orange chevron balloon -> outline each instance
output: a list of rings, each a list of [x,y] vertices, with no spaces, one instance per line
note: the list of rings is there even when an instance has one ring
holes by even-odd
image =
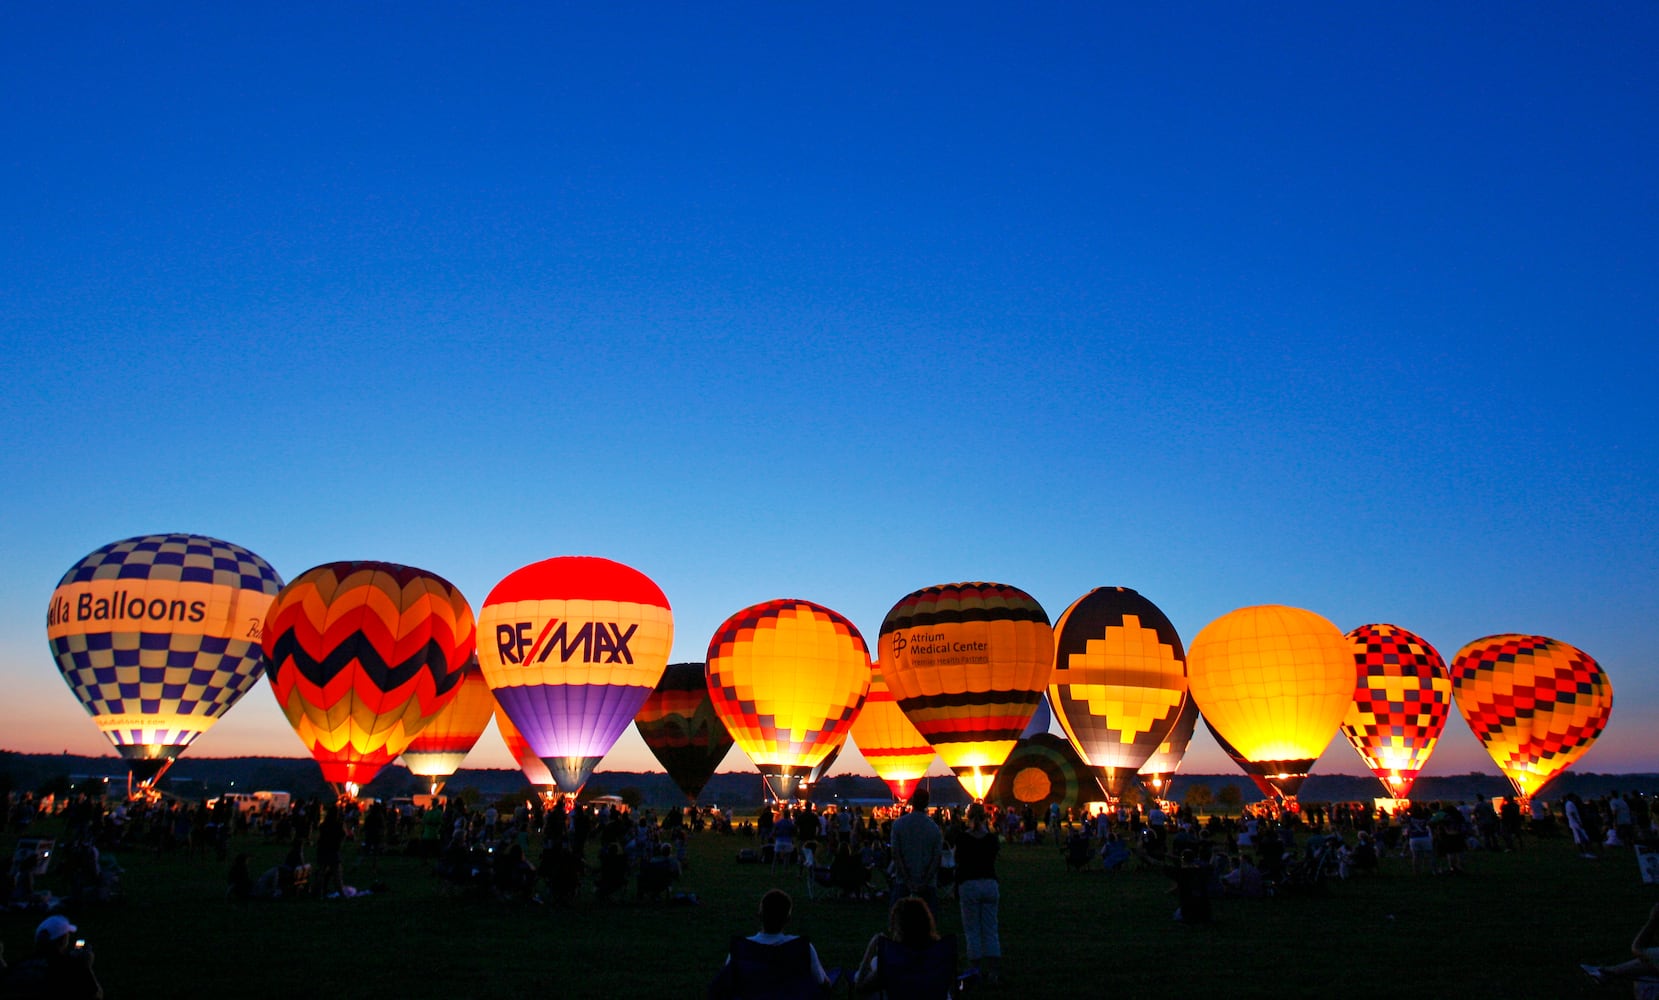
[[[487,727],[496,710],[496,702],[474,655],[466,664],[455,698],[409,744],[400,759],[413,775],[428,778],[431,794],[438,794],[445,782],[461,765]]]
[[[335,562],[309,569],[281,590],[267,614],[262,639],[272,688],[289,722],[321,766],[324,777],[349,795],[405,750],[411,741],[450,703],[459,691],[463,669],[475,648],[475,620],[470,605],[450,582],[423,570],[384,562]]]

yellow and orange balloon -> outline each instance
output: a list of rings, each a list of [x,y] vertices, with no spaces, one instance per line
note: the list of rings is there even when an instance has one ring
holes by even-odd
[[[1455,700],[1464,718],[1521,798],[1528,798],[1587,752],[1608,723],[1613,703],[1612,684],[1595,659],[1572,645],[1545,636],[1505,634],[1483,637],[1462,647],[1452,661],[1451,676]]]
[[[1353,702],[1356,670],[1349,641],[1333,623],[1311,611],[1279,605],[1245,607],[1216,619],[1199,632],[1189,647],[1187,661],[1189,687],[1201,713],[1214,732],[1237,752],[1245,772],[1261,778],[1284,796],[1293,796],[1337,732]]]
[[[874,664],[870,689],[862,709],[852,724],[851,737],[873,770],[888,786],[897,801],[907,802],[937,755],[934,749],[902,712],[884,678],[880,662]]]
[[[400,758],[411,774],[428,779],[429,793],[437,795],[445,783],[459,768],[489,724],[496,711],[495,701],[474,655],[465,666],[455,697],[410,743]]]
[[[890,610],[881,627],[879,642],[885,679],[902,711],[976,800],[982,800],[1039,704],[1053,670],[1054,637],[1048,616],[1039,603],[1023,590],[1000,583],[970,582],[927,587],[907,595]]]
[[[451,583],[427,571],[386,562],[333,562],[306,571],[281,590],[266,615],[262,641],[271,686],[286,717],[322,769],[324,779],[351,796],[407,748],[410,742],[454,699],[475,644],[475,622],[470,605]]]
[[[806,600],[784,599],[753,605],[734,614],[717,629],[710,642],[706,662],[707,687],[716,713],[739,747],[764,776],[777,797],[788,797],[832,753],[843,744],[867,696],[873,672],[867,646],[857,628],[840,613]]]

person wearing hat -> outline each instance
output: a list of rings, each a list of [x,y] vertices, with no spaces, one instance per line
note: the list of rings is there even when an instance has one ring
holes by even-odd
[[[6,970],[0,985],[0,998],[50,998],[66,1000],[102,1000],[104,993],[92,970],[93,954],[73,938],[78,928],[62,915],[51,915],[36,928],[33,951],[29,959]]]

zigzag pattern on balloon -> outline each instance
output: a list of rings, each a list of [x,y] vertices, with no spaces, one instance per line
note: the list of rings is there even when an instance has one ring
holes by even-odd
[[[379,562],[330,563],[308,570],[282,591],[268,613],[263,641],[273,690],[290,723],[331,782],[362,784],[407,748],[410,743],[459,693],[463,669],[474,651],[475,630],[471,608],[453,585],[435,575],[411,567]]]

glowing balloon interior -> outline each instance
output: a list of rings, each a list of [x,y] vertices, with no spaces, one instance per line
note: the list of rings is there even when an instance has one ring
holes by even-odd
[[[1189,687],[1203,717],[1262,776],[1284,795],[1293,795],[1334,736],[1354,699],[1355,671],[1350,643],[1335,625],[1311,611],[1269,604],[1236,610],[1208,624],[1194,639],[1187,656]]]
[[[47,618],[48,642],[65,682],[143,785],[151,784],[181,752],[225,714],[258,681],[265,664],[258,637],[266,612],[282,583],[268,562],[240,546],[205,536],[175,533],[139,536],[105,545],[79,561],[61,578],[52,596]]]
[[[429,793],[438,794],[446,781],[463,763],[495,714],[495,701],[474,655],[466,664],[455,697],[410,743],[400,759],[412,774],[428,779]]]
[[[1435,748],[1449,713],[1453,688],[1444,661],[1432,645],[1410,631],[1388,624],[1363,625],[1348,633],[1357,670],[1355,697],[1342,725],[1343,734],[1394,799],[1404,799]]]
[[[1053,670],[1054,639],[1048,616],[1035,599],[1017,588],[997,583],[970,582],[929,587],[909,594],[892,608],[881,625],[880,642],[885,679],[901,709],[975,799],[984,799],[996,774],[1035,711]]]
[[[486,599],[480,617],[479,661],[499,704],[551,772],[561,792],[576,793],[632,721],[663,675],[673,640],[673,613],[659,586],[638,570],[606,558],[569,556],[549,559],[517,569],[497,584]]]
[[[553,775],[547,766],[531,747],[529,743],[498,705],[495,716],[498,728],[508,751],[530,784],[539,788],[550,790],[556,786]],[[579,787],[570,794],[581,791]]]
[[[1451,672],[1455,700],[1464,719],[1522,798],[1528,798],[1587,752],[1608,723],[1614,695],[1609,678],[1593,658],[1569,644],[1543,636],[1510,634],[1484,637],[1466,645],[1454,657]]]
[[[900,709],[884,678],[881,664],[874,663],[869,693],[851,728],[851,737],[873,770],[887,784],[897,802],[907,802],[936,757],[936,752]]]
[[[475,644],[475,624],[471,607],[452,583],[421,569],[385,562],[334,562],[310,569],[283,588],[267,613],[263,641],[272,689],[288,720],[321,767],[325,779],[352,796],[400,753],[454,699]]]
[[[1115,798],[1121,795],[1177,722],[1187,691],[1185,652],[1173,624],[1150,600],[1127,588],[1097,588],[1077,600],[1063,613],[1055,627],[1055,669],[1049,685],[1049,701],[1067,736],[1086,762],[1101,769],[1103,787]]]
[[[797,787],[788,780],[805,777],[843,743],[868,693],[872,674],[870,658],[861,634],[848,619],[834,611],[808,601],[787,599],[754,605],[731,616],[715,631],[708,648],[706,679],[714,709],[738,745],[764,776],[781,779],[771,785],[775,790]]]

